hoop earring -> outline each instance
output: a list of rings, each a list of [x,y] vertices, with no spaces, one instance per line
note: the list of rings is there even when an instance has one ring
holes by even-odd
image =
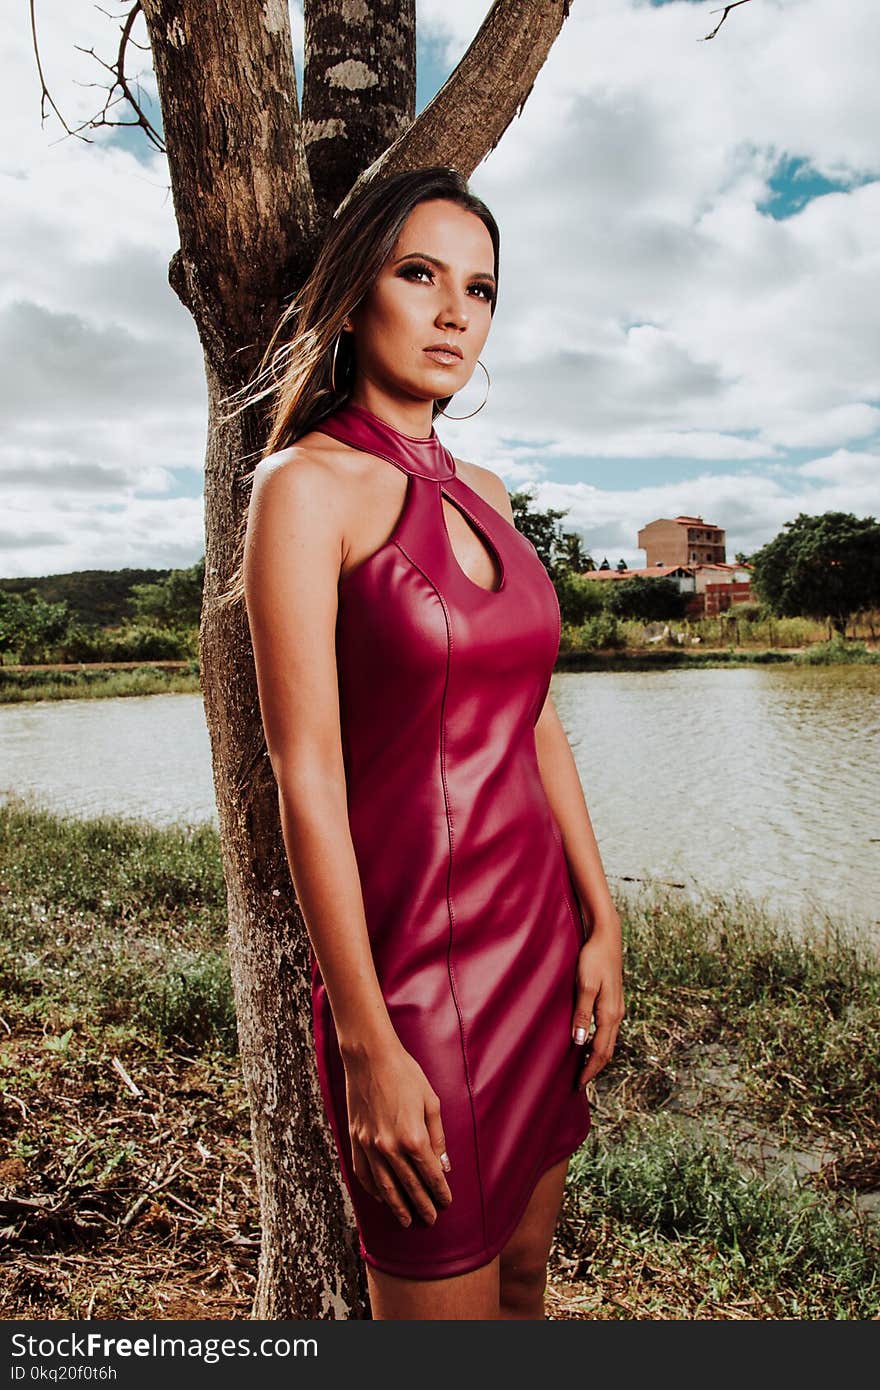
[[[480,365],[486,375],[487,383],[486,395],[480,405],[473,411],[465,415],[459,416],[455,416],[447,415],[445,410],[441,409],[438,414],[443,415],[447,418],[455,420],[470,418],[481,410],[485,404],[488,397],[491,381],[489,373],[482,361],[478,359],[478,365]]]
[[[334,394],[339,394],[339,389],[336,382],[336,367],[338,352],[344,329],[340,331],[335,340],[331,363],[331,388]]]

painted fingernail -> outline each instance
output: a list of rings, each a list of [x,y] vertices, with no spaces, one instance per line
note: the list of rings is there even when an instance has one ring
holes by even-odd
[[[575,1029],[574,1038],[575,1043],[582,1046],[586,1040],[586,1028],[579,1026]]]

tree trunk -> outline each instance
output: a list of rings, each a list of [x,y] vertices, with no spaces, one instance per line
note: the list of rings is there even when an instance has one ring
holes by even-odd
[[[201,679],[211,747],[228,905],[230,955],[243,1072],[249,1101],[262,1227],[255,1319],[368,1317],[366,1286],[351,1210],[320,1096],[312,1042],[308,940],[293,888],[281,833],[277,791],[263,736],[246,614],[242,608],[216,613],[212,601],[230,573],[239,516],[246,502],[238,483],[259,457],[267,422],[252,408],[223,423],[221,400],[249,380],[286,298],[299,288],[311,267],[326,219],[352,185],[396,169],[443,162],[470,174],[522,106],[568,11],[568,0],[497,0],[457,70],[415,122],[415,1],[305,0],[307,66],[303,86],[306,121],[300,122],[286,1],[143,0],[159,91],[180,245],[168,269],[172,286],[193,315],[204,351],[209,407],[205,484],[205,586],[200,638]]]
[[[363,1317],[368,1295],[354,1232],[354,1219],[325,1116],[315,1067],[311,1020],[308,940],[296,900],[281,833],[276,785],[264,739],[248,628],[241,608],[215,616],[205,601],[200,636],[200,666],[211,749],[228,904],[228,937],[242,1067],[249,1101],[254,1158],[261,1213],[262,1240],[253,1316],[266,1319]],[[236,517],[228,499],[230,460],[258,447],[260,441],[246,415],[237,416],[238,429],[216,424],[220,385],[208,367],[209,419],[206,472],[206,542],[208,554],[226,553]],[[205,600],[217,586],[216,564],[205,586]]]
[[[369,3],[340,4],[338,0],[308,0],[304,14],[303,128],[308,162],[322,220],[331,216],[362,170],[367,167],[411,125],[415,114],[416,80],[416,35],[415,0],[373,0]]]

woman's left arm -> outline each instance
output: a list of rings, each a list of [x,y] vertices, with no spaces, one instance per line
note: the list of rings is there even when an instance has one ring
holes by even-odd
[[[571,747],[549,693],[535,727],[535,742],[542,783],[561,834],[565,854],[589,934],[578,958],[577,1001],[572,1020],[573,1041],[580,1044],[586,1041],[593,1017],[596,1025],[587,1062],[580,1076],[580,1085],[585,1085],[611,1060],[624,1011],[622,969],[622,940],[620,919],[610,893]]]

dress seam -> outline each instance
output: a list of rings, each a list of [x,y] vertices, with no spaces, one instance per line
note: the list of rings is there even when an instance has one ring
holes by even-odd
[[[396,544],[407,560],[425,579],[435,592],[443,610],[447,633],[447,661],[440,715],[440,764],[446,814],[449,849],[446,895],[450,927],[447,951],[447,968],[453,1001],[458,1019],[463,1063],[471,1111],[484,1247],[488,1242],[488,1236],[476,1110],[468,1056],[466,1031],[455,982],[452,953],[455,919],[450,889],[454,846],[453,820],[446,768],[446,700],[449,688],[454,640],[451,619],[445,599],[437,586],[398,540]]]

